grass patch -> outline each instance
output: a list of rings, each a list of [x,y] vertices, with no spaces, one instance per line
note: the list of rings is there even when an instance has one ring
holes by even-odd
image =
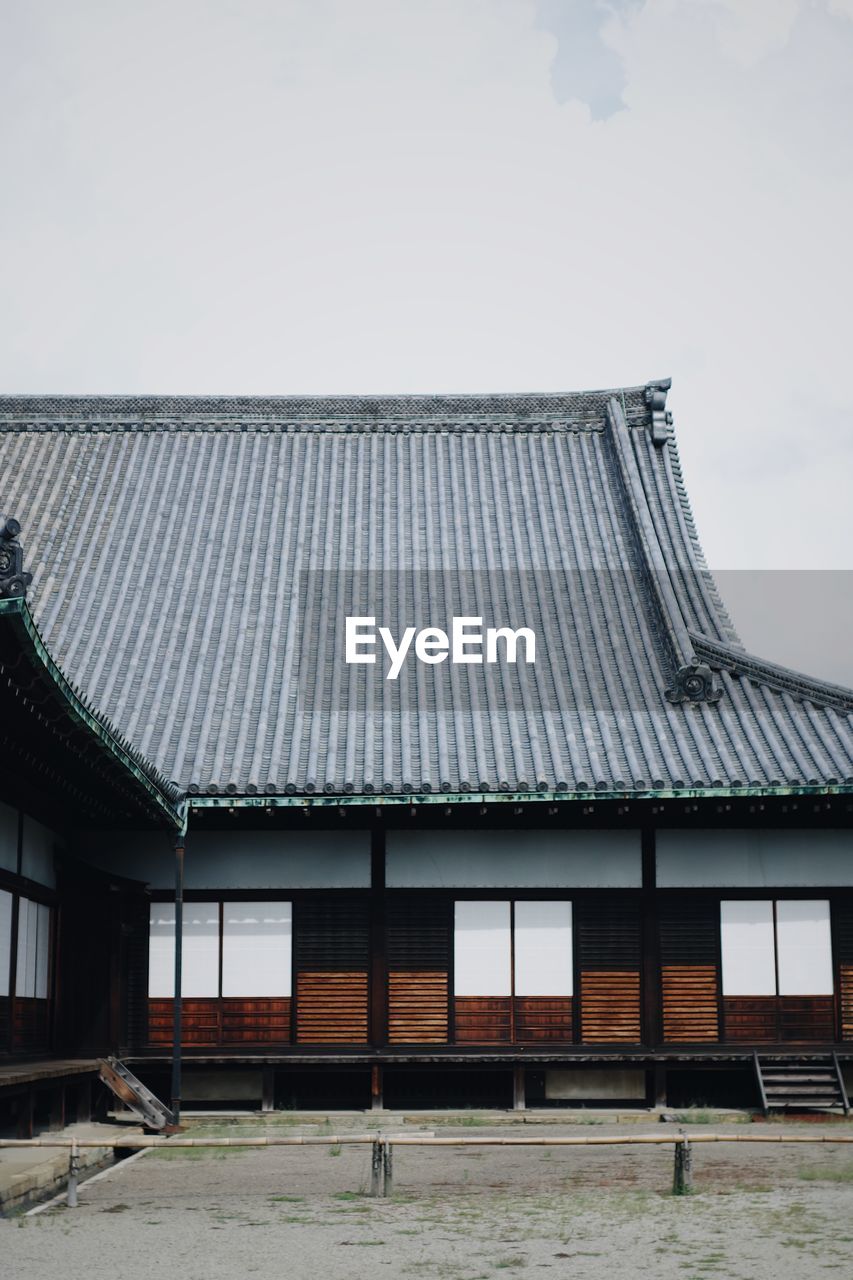
[[[816,1166],[802,1169],[798,1171],[798,1178],[803,1181],[818,1182],[853,1183],[853,1165],[845,1165],[837,1168]]]
[[[674,1114],[674,1118],[678,1123],[685,1124],[694,1124],[707,1125],[713,1123],[715,1118],[714,1113],[706,1108],[695,1106]]]

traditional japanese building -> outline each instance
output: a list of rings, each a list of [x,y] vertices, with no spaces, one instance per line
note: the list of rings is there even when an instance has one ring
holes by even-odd
[[[184,1105],[213,1100],[281,1106],[552,1105],[608,1102],[712,1102],[843,1101],[845,1064],[853,1064],[853,692],[746,654],[701,555],[661,382],[613,391],[563,395],[241,399],[20,397],[0,399],[0,1016],[0,1104],[46,1123],[91,1073],[96,1055],[115,1054],[168,1097],[175,1026],[182,1044]],[[182,1001],[175,1010],[175,952],[180,956]]]

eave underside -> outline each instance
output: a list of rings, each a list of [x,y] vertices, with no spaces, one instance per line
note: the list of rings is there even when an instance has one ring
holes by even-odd
[[[0,752],[3,762],[0,772],[0,794],[4,800],[28,809],[61,828],[73,825],[178,828],[180,821],[175,798],[167,796],[75,695],[45,652],[22,600],[0,601]]]

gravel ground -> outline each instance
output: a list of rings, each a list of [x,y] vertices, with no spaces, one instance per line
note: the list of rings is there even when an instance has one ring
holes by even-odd
[[[388,1202],[366,1197],[370,1148],[330,1147],[152,1153],[81,1191],[79,1209],[53,1208],[37,1216],[0,1221],[0,1248],[9,1280],[52,1280],[76,1275],[91,1280],[147,1280],[156,1275],[197,1280],[259,1276],[359,1280],[380,1275],[468,1280],[543,1269],[582,1280],[612,1280],[613,1275],[704,1280],[711,1276],[750,1280],[853,1274],[853,1147],[694,1146],[695,1194],[672,1198],[672,1148],[524,1149],[394,1149],[395,1192]],[[441,1127],[442,1136],[530,1135],[530,1128]],[[566,1126],[535,1131],[594,1136],[620,1131],[616,1125]],[[773,1126],[773,1132],[851,1132],[845,1126]],[[661,1128],[630,1125],[620,1130],[630,1136]],[[218,1125],[208,1131],[224,1137],[237,1131]]]

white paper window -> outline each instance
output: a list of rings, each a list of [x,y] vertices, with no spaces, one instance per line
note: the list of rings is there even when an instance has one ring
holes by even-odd
[[[182,997],[211,998],[219,995],[219,903],[184,903],[183,915],[182,970]],[[153,998],[172,998],[174,993],[175,925],[175,904],[151,904],[149,950],[149,996]]]
[[[12,909],[13,901],[12,894],[4,890],[0,890],[0,996],[9,996],[10,992],[12,920]]]
[[[518,901],[515,905],[515,995],[533,997],[556,996],[564,997],[573,995],[572,944],[572,904],[567,901]]]
[[[50,908],[43,904],[37,904],[36,908],[37,924],[37,935],[34,982],[34,994],[36,998],[47,999],[49,992],[50,915]]]
[[[50,913],[50,907],[21,897],[18,906],[18,936],[15,992],[18,997],[47,999],[49,992]]]
[[[776,996],[776,980],[773,911],[773,902],[761,900],[731,900],[721,902],[722,989],[724,994],[730,996]]]
[[[148,993],[151,998],[171,998],[174,993],[174,940],[175,910],[173,905],[152,903],[150,910],[149,949],[149,970]]]
[[[30,931],[30,906],[36,906],[28,900],[21,897],[18,904],[17,953],[16,960],[16,987],[15,994],[20,997],[28,997],[34,993],[35,927]]]
[[[833,976],[829,902],[825,900],[780,900],[776,903],[779,995],[833,995]]]
[[[454,954],[454,990],[457,997],[503,997],[511,995],[510,903],[506,901],[460,901],[455,904]]]
[[[222,995],[233,997],[289,997],[291,993],[291,956],[292,912],[291,903],[260,902],[226,903],[223,909],[223,954]]]

